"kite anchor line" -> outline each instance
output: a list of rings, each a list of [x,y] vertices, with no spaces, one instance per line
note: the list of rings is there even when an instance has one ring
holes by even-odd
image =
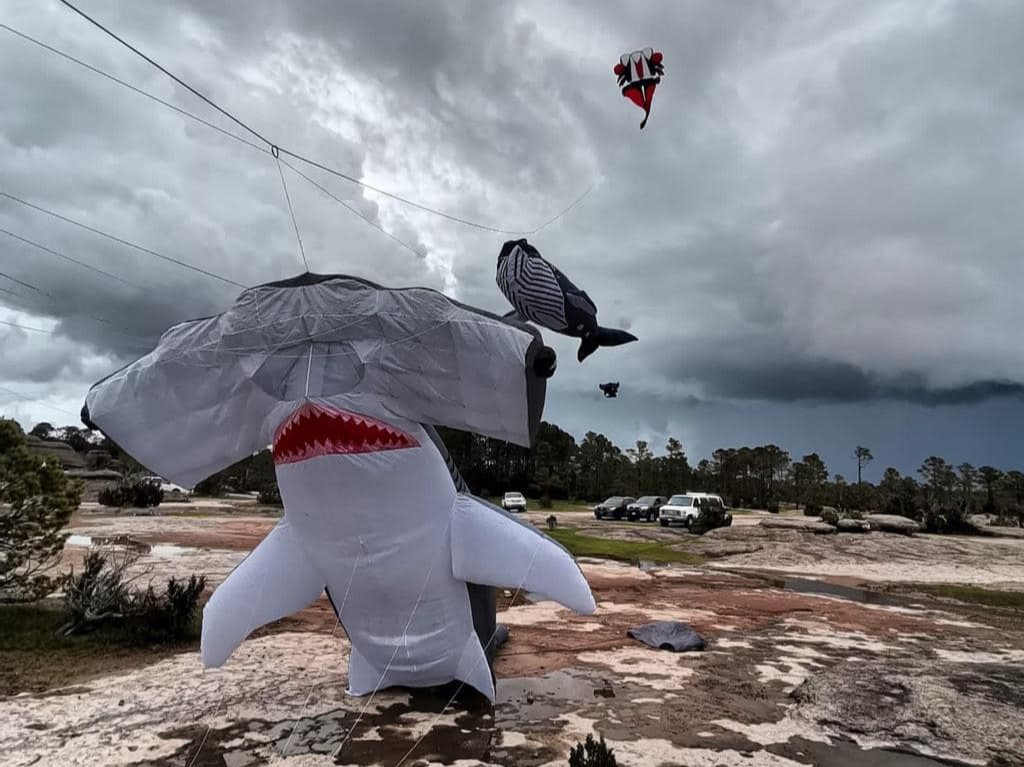
[[[349,740],[377,694],[392,666],[403,643],[406,639],[413,620],[421,602],[439,557],[431,562],[419,593],[416,599],[406,625],[393,653],[367,701],[360,711],[356,719],[332,755],[336,759]],[[451,526],[454,510],[454,505],[449,513],[448,520],[441,537],[441,546],[437,553],[442,555],[444,547],[448,541],[448,536]]]
[[[440,719],[454,702],[467,682],[461,680],[451,697],[434,718],[427,729],[415,742],[394,767],[401,767],[437,724]],[[511,599],[510,605],[514,605],[515,601],[522,589],[534,563],[537,554],[543,541],[541,538],[535,547],[522,578]],[[495,639],[499,630],[497,625],[483,648],[485,655],[487,649]],[[466,676],[470,676],[481,662],[479,657]]]
[[[271,760],[271,764],[279,757],[285,757],[298,725],[308,706],[315,688],[320,682],[323,676],[324,671],[322,667],[320,672],[312,684],[301,709],[279,754],[275,753]],[[360,537],[361,554],[356,557],[341,604],[336,610],[337,620],[331,634],[332,639],[336,634],[338,629],[342,624],[342,614],[347,601],[355,574],[362,557],[368,554],[365,542]]]
[[[298,225],[284,174],[280,158],[280,149],[275,145],[271,145],[271,154],[275,160],[281,181],[288,209],[294,229],[298,244],[299,249],[303,264],[307,273],[309,273],[309,267]]]

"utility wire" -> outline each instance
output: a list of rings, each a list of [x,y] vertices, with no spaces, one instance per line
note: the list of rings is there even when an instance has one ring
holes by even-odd
[[[129,83],[103,70],[5,24],[0,23],[0,28],[86,69],[153,101],[205,126],[221,133],[226,136],[261,152],[269,154],[270,150],[243,137],[229,131],[195,114],[177,106]]]
[[[263,154],[272,154],[272,150],[229,131],[197,115],[114,76],[105,71],[5,24],[0,23],[0,28],[107,79],[179,114]],[[335,195],[323,186],[291,164],[282,160],[284,165],[339,204],[388,237],[420,258],[425,258],[426,254],[388,231],[378,223]]]
[[[37,292],[49,295],[48,292],[38,287],[11,276],[3,272],[0,272],[0,277],[3,277],[13,282]]]
[[[244,289],[246,286],[229,278],[142,246],[73,219],[4,191],[0,189],[0,196],[62,221],[68,223],[144,253],[193,271]],[[128,282],[121,278],[102,272],[107,275],[123,282]],[[11,234],[1,229],[5,234]]]
[[[131,84],[103,70],[5,24],[0,23],[0,28],[52,53],[80,66],[175,112],[242,144],[265,154],[273,154],[273,147],[267,148],[223,128],[195,114]],[[288,162],[283,160],[283,164],[328,196],[400,245],[421,258],[425,257],[424,253],[386,230],[381,225],[335,195],[313,179]],[[592,191],[593,184],[569,206],[536,229],[525,234],[534,234],[542,231],[571,211]],[[372,191],[391,197],[389,193],[342,174],[342,177]],[[279,152],[291,153],[278,148]],[[329,173],[334,171],[325,168]]]
[[[0,324],[23,330],[35,332],[50,335],[57,335],[52,331],[40,328],[32,327],[9,321],[0,319]]]
[[[286,161],[282,160],[281,163],[299,176],[318,189],[324,194],[387,236],[395,242],[421,258],[425,258],[426,254],[389,232],[381,225],[362,213],[357,209],[334,194],[315,180]]]
[[[121,37],[90,16],[67,0],[60,0],[60,2],[113,39],[143,59],[252,135],[265,143],[272,152],[288,155],[294,159],[300,161],[374,192],[407,205],[455,222],[471,227],[495,233],[517,235],[526,235],[535,234],[576,205],[575,203],[540,227],[529,230],[510,230],[494,227],[441,211],[371,185],[343,172],[277,144],[229,112]]]
[[[62,335],[57,331],[27,326],[7,320],[0,320],[1,324],[27,331],[31,331],[56,337]],[[128,328],[117,326],[109,329],[126,338],[151,343],[153,339],[130,332]],[[112,325],[111,321],[105,318],[89,314],[74,312],[68,312],[66,318],[76,317],[88,319],[109,325]],[[15,311],[24,311],[8,304],[0,304],[0,305]],[[135,346],[136,350],[149,349],[149,347]]]
[[[44,401],[21,393],[0,385],[0,390],[17,397],[34,403],[43,405],[57,411],[71,416],[77,419],[80,418],[80,414],[71,412],[57,406],[48,403]]]
[[[259,133],[225,110],[203,94],[162,66],[154,60],[93,18],[66,0],[60,0],[60,2],[74,12],[143,59],[222,114],[266,144],[273,146],[272,142]]]
[[[281,181],[288,209],[294,229],[297,240],[300,253],[306,272],[309,273],[309,267],[297,221],[280,160],[279,154],[275,153],[274,157]]]
[[[118,281],[133,287],[142,289],[142,286],[129,281],[79,260],[54,250],[34,241],[28,239],[0,227],[0,233],[48,253],[56,257],[70,262],[101,275]],[[4,195],[1,191],[0,195]]]

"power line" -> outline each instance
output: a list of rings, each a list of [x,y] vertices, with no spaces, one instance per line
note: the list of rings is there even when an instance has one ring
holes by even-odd
[[[4,191],[0,189],[0,196],[62,221],[73,225],[139,251],[198,273],[208,276],[243,289],[247,287],[239,282],[194,265],[166,255],[78,221]],[[125,280],[110,274],[103,273],[125,282]]]
[[[281,161],[283,165],[318,189],[324,194],[390,238],[398,244],[421,258],[425,258],[426,254],[389,232],[382,226],[334,194],[315,180],[286,161]]]
[[[69,54],[20,31],[0,23],[0,28],[103,77],[179,114],[242,144],[264,154],[273,155],[271,150],[227,130],[193,113],[154,95]],[[355,215],[419,257],[424,259],[426,255],[386,230],[379,224],[336,196],[317,182],[286,161],[281,161],[290,169]]]
[[[280,159],[278,154],[273,154],[279,174],[283,189],[288,209],[295,232],[302,261],[307,273],[310,271],[297,221],[284,175]]]
[[[0,23],[0,28],[86,69],[180,114],[207,127],[219,132],[226,136],[261,152],[269,154],[269,150],[245,138],[231,132],[193,113],[179,107],[123,80],[103,70],[5,24]]]
[[[138,341],[143,341],[148,344],[152,342],[152,338],[132,333],[129,328],[122,326],[114,326],[111,320],[97,315],[70,311],[65,313],[67,318],[76,317],[96,321],[110,326],[110,330],[124,337]],[[61,336],[58,331],[26,326],[8,320],[0,320],[0,324],[53,336]],[[0,304],[14,311],[24,311],[8,304]],[[24,299],[24,297],[13,293],[16,297]],[[135,349],[149,348],[139,346]],[[51,302],[54,307],[57,302]],[[36,308],[41,308],[37,303]]]
[[[131,84],[103,70],[5,24],[0,23],[0,28],[29,42],[107,79],[179,114],[259,152],[272,155],[273,151],[225,129],[195,114]],[[389,232],[379,224],[339,198],[313,179],[286,161],[282,161],[286,166],[358,217],[384,234],[401,246],[421,258],[426,258],[426,254]],[[536,229],[526,233],[534,234],[543,230],[575,208],[592,191],[592,185],[569,206]],[[370,190],[391,197],[390,193],[342,174],[341,177]],[[332,173],[333,169],[323,168]]]
[[[28,288],[34,291],[49,295],[46,291],[31,284],[18,279],[0,271],[0,277],[3,277],[13,282]]]
[[[12,238],[48,253],[58,258],[65,260],[109,278],[113,279],[133,287],[142,289],[142,286],[136,284],[84,262],[64,254],[2,228],[0,228],[0,233],[4,234]],[[4,194],[0,191],[0,195]]]
[[[179,107],[71,55],[20,31],[0,23],[0,28],[107,79],[180,114],[248,147],[265,154],[273,154],[270,150],[223,128],[193,113]],[[425,258],[426,254],[410,245],[387,230],[378,223],[335,195],[313,179],[286,161],[281,161],[284,165],[355,215],[400,245],[421,258]]]
[[[21,283],[49,297],[48,303],[50,307],[54,307],[68,316],[76,316],[90,319],[111,325],[120,335],[141,340],[150,343],[153,339],[149,336],[141,336],[132,332],[130,328],[122,325],[116,325],[108,318],[87,313],[65,311],[63,307],[55,300],[52,293],[26,283]],[[0,228],[0,233],[6,234],[24,243],[42,250],[57,257],[83,266],[91,270],[96,271],[105,276],[110,276],[130,286],[143,290],[149,290],[143,286],[115,276],[72,258],[60,252],[29,239]],[[151,300],[177,311],[180,307],[154,295]],[[23,300],[32,301],[30,297],[24,295],[6,291]],[[38,307],[42,305],[37,299],[34,303]],[[0,272],[0,276],[8,276]]]
[[[66,0],[60,0],[64,5],[133,52],[209,105],[250,133],[265,143],[272,146],[272,142],[215,103],[210,99],[138,49]]]
[[[67,0],[60,0],[60,2],[113,39],[143,59],[209,105],[251,134],[268,145],[272,152],[284,154],[371,191],[410,206],[467,226],[495,233],[517,235],[526,235],[535,234],[573,207],[575,203],[540,227],[530,230],[508,230],[494,227],[441,211],[371,185],[343,172],[272,142],[262,134],[220,106],[127,41],[78,8]]]
[[[49,330],[22,325],[18,323],[0,319],[0,324],[1,324],[23,330],[35,332],[50,335],[57,335],[54,332]]]
[[[57,406],[48,403],[42,400],[25,395],[21,393],[0,385],[0,390],[12,395],[28,401],[48,407],[56,411],[61,412],[76,418],[80,418],[80,414],[71,412]]]

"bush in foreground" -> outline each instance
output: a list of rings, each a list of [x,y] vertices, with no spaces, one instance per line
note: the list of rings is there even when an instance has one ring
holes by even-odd
[[[188,635],[197,611],[199,598],[206,584],[205,576],[192,575],[188,580],[168,579],[165,591],[157,592],[151,583],[143,590],[132,583],[146,571],[128,578],[128,569],[138,559],[138,554],[127,551],[120,553],[92,549],[87,553],[81,573],[71,572],[62,579],[65,608],[69,618],[60,631],[66,635],[89,632],[102,626],[117,626],[139,641],[174,641]]]
[[[602,735],[599,741],[594,740],[593,735],[588,735],[585,742],[579,742],[570,750],[569,767],[617,767],[618,763],[611,748],[608,748]]]
[[[53,589],[53,579],[45,573],[60,560],[67,534],[61,532],[79,504],[82,490],[81,483],[68,481],[58,463],[33,454],[27,449],[23,432],[16,421],[0,418],[0,503],[9,504],[9,508],[0,512],[0,601],[34,601]]]

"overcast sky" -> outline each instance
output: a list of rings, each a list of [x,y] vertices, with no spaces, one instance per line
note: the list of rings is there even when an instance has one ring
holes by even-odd
[[[874,450],[873,480],[889,465],[912,472],[928,454],[1006,468],[1024,468],[1024,351],[1022,340],[1024,152],[1024,2],[766,0],[687,2],[309,1],[261,0],[132,2],[80,0],[80,6],[278,143],[416,202],[502,229],[534,229],[594,185],[581,204],[530,240],[596,300],[602,324],[629,328],[641,341],[575,362],[576,341],[545,334],[561,358],[544,417],[581,436],[591,428],[624,445],[645,437],[658,449],[675,434],[695,461],[720,446],[776,442],[795,456],[818,450],[833,472],[854,475],[853,447],[863,443]],[[249,286],[303,271],[274,160],[0,29],[0,190]],[[0,227],[113,275],[107,277],[0,233],[0,319],[54,334],[0,325],[0,411],[29,426],[36,421],[72,422],[91,383],[143,352],[170,323],[226,309],[239,288],[143,254],[0,197]],[[506,236],[463,226],[312,170],[311,176],[411,249],[401,246],[285,169],[312,272],[354,274],[393,286],[426,285],[493,312],[509,308],[494,284],[495,258]],[[236,133],[241,130],[56,1],[6,0],[1,21]],[[612,69],[620,54],[647,46],[663,51],[666,74],[643,132],[641,111],[619,95]],[[619,399],[603,400],[596,384],[611,379],[622,383]]]

